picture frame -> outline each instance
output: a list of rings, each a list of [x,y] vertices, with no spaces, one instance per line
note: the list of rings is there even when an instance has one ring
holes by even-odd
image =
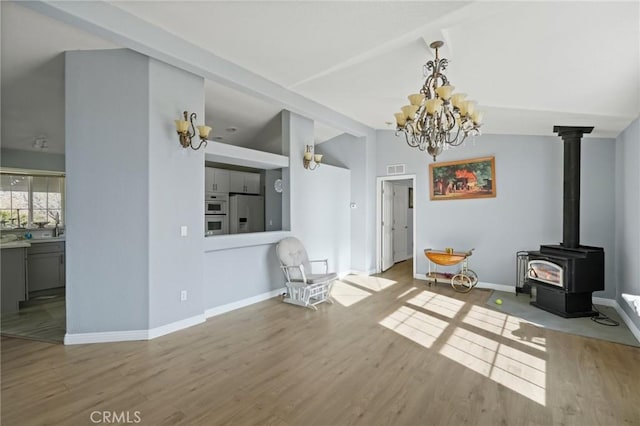
[[[430,192],[430,199],[434,201],[439,200],[474,199],[475,198],[492,198],[497,196],[495,173],[495,157],[486,157],[429,164]]]
[[[408,208],[411,209],[413,208],[413,189],[414,188],[410,187],[408,189]]]

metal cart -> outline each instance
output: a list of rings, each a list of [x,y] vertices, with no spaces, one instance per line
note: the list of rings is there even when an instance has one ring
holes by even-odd
[[[470,291],[478,283],[478,276],[474,271],[468,268],[468,258],[472,253],[474,249],[464,252],[444,251],[429,249],[425,249],[424,252],[429,261],[429,271],[426,275],[429,285],[433,282],[437,284],[439,279],[445,281],[449,281],[454,290],[465,293]],[[437,265],[448,266],[456,265],[461,263],[461,269],[454,275],[437,272]]]

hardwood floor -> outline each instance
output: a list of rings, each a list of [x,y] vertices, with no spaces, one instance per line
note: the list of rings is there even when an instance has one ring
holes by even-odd
[[[2,313],[0,317],[0,332],[1,336],[20,337],[54,343],[63,344],[66,327],[66,310],[64,293],[49,296],[45,296],[40,300],[37,299],[28,303],[20,308],[19,312],[11,313]]]
[[[321,304],[318,312],[282,303],[277,298],[210,319],[206,323],[150,341],[66,346],[9,338],[2,338],[2,425],[91,424],[106,411],[108,416],[128,414],[131,423],[139,417],[142,424],[371,425],[640,425],[640,349],[633,347],[540,329],[483,306],[490,292],[476,289],[467,294],[456,293],[446,285],[433,286],[411,279],[411,262],[404,262],[378,277],[348,277],[334,287],[335,305]]]

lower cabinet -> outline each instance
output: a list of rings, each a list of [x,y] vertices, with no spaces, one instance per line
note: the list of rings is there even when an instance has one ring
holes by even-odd
[[[65,286],[65,258],[64,243],[45,243],[33,244],[27,251],[27,283],[29,293],[38,291],[51,289]]]
[[[26,268],[27,248],[6,248],[1,251],[1,275],[0,279],[1,293],[1,312],[6,313],[17,312],[19,308],[19,302],[26,300],[25,275]]]

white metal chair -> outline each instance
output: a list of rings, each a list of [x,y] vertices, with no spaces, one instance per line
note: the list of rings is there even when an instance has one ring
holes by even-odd
[[[333,283],[337,278],[337,274],[328,272],[328,259],[316,260],[309,260],[307,253],[301,241],[294,237],[289,237],[280,241],[276,247],[276,252],[280,262],[281,267],[285,276],[287,292],[284,299],[284,302],[311,308],[317,310],[316,305],[323,302],[327,302],[332,303],[331,294]],[[312,273],[311,263],[324,263],[324,273]]]

